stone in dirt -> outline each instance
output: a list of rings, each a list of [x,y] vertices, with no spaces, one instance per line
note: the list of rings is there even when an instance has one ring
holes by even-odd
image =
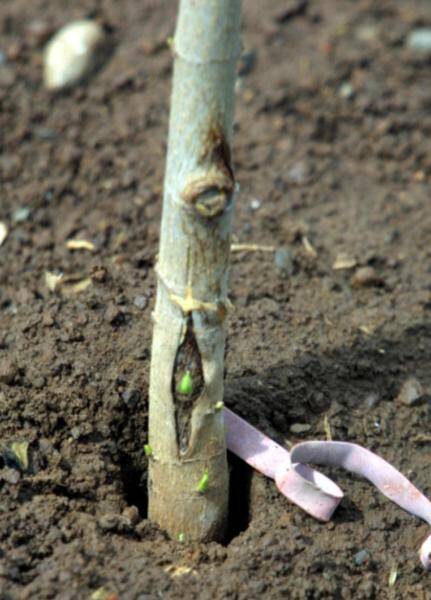
[[[353,288],[369,287],[382,285],[383,281],[381,277],[377,274],[376,270],[372,267],[361,267],[355,272],[350,281]]]
[[[311,428],[311,425],[307,424],[299,423],[295,423],[290,426],[290,432],[294,434],[299,435],[309,432]]]
[[[415,377],[411,377],[404,382],[401,387],[397,397],[396,402],[403,404],[407,406],[413,406],[419,404],[424,396],[424,390],[419,380]]]
[[[4,358],[4,359],[0,361],[0,383],[4,383],[8,385],[12,385],[18,372],[17,366],[12,360],[8,358]]]
[[[46,89],[54,91],[69,88],[81,82],[101,64],[103,57],[106,53],[107,45],[106,35],[103,28],[96,22],[89,20],[82,20],[70,23],[60,29],[47,45],[44,54],[44,81]]]
[[[411,32],[407,38],[406,43],[408,48],[418,53],[422,53],[426,54],[431,53],[431,27],[424,27],[415,29]]]

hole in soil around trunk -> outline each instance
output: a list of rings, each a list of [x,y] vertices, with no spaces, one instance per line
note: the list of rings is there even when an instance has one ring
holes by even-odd
[[[230,542],[248,527],[250,518],[250,499],[251,481],[252,473],[250,468],[240,459],[228,451],[228,459],[230,471],[229,513],[228,518],[228,527],[226,537],[223,546],[228,546]]]
[[[137,507],[141,518],[147,518],[148,508],[147,474],[147,470],[138,469],[134,464],[130,456],[124,453],[121,453],[120,461],[121,469],[121,476],[123,484],[124,496],[128,506],[132,505]]]
[[[230,480],[228,525],[223,546],[227,546],[239,535],[248,528],[250,519],[250,499],[252,470],[240,459],[228,451],[229,476]],[[133,505],[137,507],[141,518],[148,518],[147,470],[137,468],[130,456],[122,452],[120,459],[124,498],[128,506]]]

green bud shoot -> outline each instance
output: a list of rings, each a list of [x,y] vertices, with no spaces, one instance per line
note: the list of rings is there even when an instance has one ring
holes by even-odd
[[[205,469],[204,473],[201,478],[196,489],[196,491],[203,494],[207,489],[209,484],[209,473],[207,469]]]
[[[177,392],[182,395],[191,395],[191,394],[193,390],[193,383],[191,375],[189,371],[186,371],[186,372],[182,377],[177,386]]]
[[[149,444],[145,444],[144,447],[144,451],[147,457],[151,456],[153,452],[152,448]]]

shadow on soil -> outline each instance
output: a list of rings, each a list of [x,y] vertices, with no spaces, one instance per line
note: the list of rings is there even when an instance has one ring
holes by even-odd
[[[228,406],[255,426],[281,444],[301,440],[291,432],[291,426],[295,423],[310,425],[310,433],[306,433],[303,438],[323,438],[325,433],[321,426],[324,415],[329,415],[329,420],[337,424],[335,435],[336,439],[346,439],[363,436],[363,414],[369,414],[371,422],[376,407],[383,401],[391,401],[396,397],[402,382],[411,376],[416,376],[426,389],[431,385],[429,367],[431,360],[431,323],[419,323],[407,328],[399,339],[393,340],[376,336],[358,338],[352,348],[341,348],[326,355],[307,354],[292,365],[278,365],[260,374],[249,374],[226,381],[225,400]],[[231,457],[234,461],[233,476],[236,469],[243,469],[238,479],[232,477],[229,541],[247,528],[253,509],[250,496],[251,469],[235,457]],[[344,498],[334,518],[337,523],[362,520],[362,513],[351,499]],[[325,473],[338,479],[341,471],[326,469]],[[428,394],[422,399],[431,408]],[[357,411],[361,418],[350,418]],[[344,472],[343,477],[354,478]],[[383,443],[386,436],[382,430]]]
[[[246,375],[228,380],[225,387],[225,401],[228,406],[251,423],[283,445],[292,438],[291,425],[295,423],[308,424],[315,437],[324,437],[318,426],[324,414],[339,416],[336,432],[337,439],[348,439],[352,434],[352,420],[348,426],[342,417],[343,411],[350,414],[360,408],[371,413],[380,402],[394,399],[401,384],[407,377],[414,375],[426,386],[430,384],[429,364],[431,364],[431,323],[420,323],[407,328],[398,340],[375,337],[359,337],[352,348],[341,348],[326,355],[305,354],[297,363],[289,365],[277,365],[263,373]],[[250,498],[252,471],[243,461],[229,453],[230,477],[229,527],[225,544],[229,543],[248,527],[251,513]],[[136,505],[142,517],[147,517],[147,477],[146,470],[137,466],[126,452],[121,452],[120,460],[125,498],[128,504]],[[336,517],[337,522],[355,521],[362,518],[361,512],[351,500],[344,499]],[[139,435],[131,438],[139,445]],[[135,456],[140,452],[136,446]]]

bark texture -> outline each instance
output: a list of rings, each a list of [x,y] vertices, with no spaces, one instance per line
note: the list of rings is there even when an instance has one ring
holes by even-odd
[[[149,441],[151,449],[149,476],[149,517],[175,538],[204,541],[222,538],[227,520],[228,498],[228,476],[222,406],[225,335],[225,319],[230,307],[227,289],[231,226],[235,192],[235,183],[231,160],[231,145],[237,60],[240,50],[240,0],[181,0],[173,49],[175,60],[159,258],[157,267],[158,285],[154,322],[150,387]]]

